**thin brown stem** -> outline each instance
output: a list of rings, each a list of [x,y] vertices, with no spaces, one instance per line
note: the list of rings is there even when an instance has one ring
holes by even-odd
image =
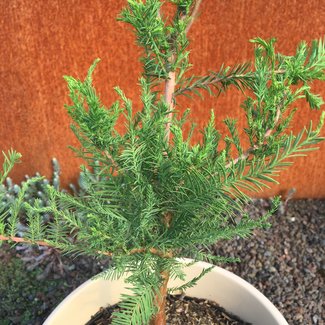
[[[280,118],[281,114],[281,109],[280,104],[277,108],[277,111],[274,123],[274,125],[275,127],[278,122]],[[266,139],[272,134],[273,130],[274,129],[270,129],[266,131],[264,138]]]
[[[18,243],[21,243],[32,244],[40,246],[53,247],[52,245],[44,241],[34,241],[28,240],[24,238],[18,237],[8,237],[1,235],[0,236],[0,241],[10,241]]]
[[[243,154],[238,157],[234,159],[224,167],[228,168],[231,167],[233,165],[237,164],[239,161],[247,159],[252,152],[258,148],[257,146],[253,146],[255,147],[248,148]]]
[[[0,235],[0,241],[9,241],[17,243],[34,245],[50,247],[56,248],[52,244],[44,241],[32,241],[24,238],[18,237],[6,236]],[[130,250],[127,254],[130,255],[148,252],[154,255],[161,256],[159,257],[166,258],[170,258],[174,255],[170,252],[164,252],[159,250],[155,248],[138,248]],[[113,254],[112,252],[98,251],[96,253],[101,255],[112,256]]]
[[[176,75],[175,71],[170,71],[172,72],[169,72],[168,78],[165,83],[165,91],[164,98],[165,96],[165,101],[168,107],[169,113],[167,117],[166,130],[166,138],[169,142],[170,134],[170,128],[173,114],[174,104],[174,95],[176,83]]]
[[[106,149],[104,152],[105,157],[110,161],[113,167],[117,168],[118,166],[111,154],[110,155]]]
[[[194,22],[197,17],[199,9],[199,8],[202,2],[202,0],[196,0],[192,13],[190,19],[189,24],[187,26],[185,30],[186,34],[188,33],[192,26]]]
[[[167,212],[164,216],[164,223],[167,228],[171,227],[170,226],[170,225],[172,218],[172,214],[169,212]]]

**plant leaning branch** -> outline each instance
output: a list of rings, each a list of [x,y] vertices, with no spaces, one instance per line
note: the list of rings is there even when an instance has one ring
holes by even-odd
[[[250,62],[245,62],[247,63],[237,65],[233,67],[226,67],[222,66],[218,72],[211,71],[207,76],[191,76],[187,78],[184,78],[175,91],[175,96],[184,95],[190,98],[192,93],[202,97],[200,90],[208,91],[209,95],[213,95],[215,90],[217,95],[227,90],[231,85],[242,91],[251,87],[254,78],[254,74],[250,70]]]
[[[8,237],[0,235],[0,241],[9,241],[18,244],[22,243],[23,244],[29,244],[33,245],[50,247],[54,247],[56,246],[50,243],[51,242],[41,241],[37,241],[29,240],[25,238],[17,237]],[[165,253],[153,248],[147,250],[143,248],[138,248],[140,249],[134,249],[128,252],[129,255],[145,253],[149,253],[155,255],[156,255],[162,258],[170,258],[172,257],[172,253]],[[113,256],[113,252],[106,252],[98,251],[94,253],[97,253],[98,255]]]
[[[275,52],[275,40],[254,39],[255,60],[252,65],[244,64],[229,68],[221,68],[218,74],[212,73],[202,77],[185,77],[190,68],[187,34],[197,15],[201,1],[187,0],[169,0],[175,7],[175,18],[168,24],[163,11],[162,2],[158,0],[128,0],[128,6],[123,10],[119,19],[134,26],[138,43],[143,49],[143,75],[140,79],[142,110],[134,112],[132,102],[119,87],[114,88],[120,99],[107,108],[102,104],[92,83],[92,75],[99,60],[95,60],[84,81],[66,76],[72,104],[65,107],[73,122],[71,127],[82,146],[72,149],[87,162],[82,168],[85,196],[75,197],[49,186],[50,206],[25,204],[30,231],[23,240],[17,237],[17,214],[13,213],[9,223],[0,222],[0,240],[10,240],[14,242],[45,243],[72,254],[112,255],[114,266],[103,274],[105,278],[114,279],[128,273],[126,281],[132,289],[130,294],[123,296],[122,311],[116,314],[112,324],[165,324],[164,306],[169,278],[184,278],[183,264],[176,258],[188,257],[216,262],[228,262],[233,259],[212,256],[197,247],[206,247],[221,239],[231,239],[236,236],[247,237],[257,228],[269,227],[268,218],[277,209],[278,198],[270,212],[258,219],[253,219],[243,211],[250,198],[243,191],[259,191],[272,182],[280,170],[291,164],[290,159],[315,149],[324,138],[319,135],[325,118],[324,113],[315,129],[311,124],[296,135],[287,131],[296,109],[292,107],[296,100],[304,98],[312,109],[319,109],[323,102],[320,96],[312,93],[310,84],[315,80],[324,80],[325,60],[325,46],[322,40],[312,42],[311,47],[303,42],[298,47],[295,55],[288,56]],[[188,110],[182,115],[177,112],[176,95],[207,90],[212,94],[214,89],[225,91],[232,85],[248,93],[242,106],[246,113],[247,125],[244,131],[249,143],[249,148],[243,148],[235,120],[230,118],[225,120],[229,135],[223,136],[216,130],[214,112],[204,130],[202,142],[192,144],[193,127],[186,137],[183,126],[187,122]],[[121,135],[117,130],[116,125],[120,115],[125,117],[126,131]],[[53,224],[45,226],[39,216],[43,213],[53,214]],[[200,276],[174,290],[190,287],[209,270],[204,270]],[[12,208],[16,211],[21,203]],[[160,93],[158,85],[164,86]]]

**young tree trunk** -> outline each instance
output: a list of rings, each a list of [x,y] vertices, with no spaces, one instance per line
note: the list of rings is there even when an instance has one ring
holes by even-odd
[[[157,294],[155,298],[155,302],[158,307],[158,311],[151,320],[150,325],[166,325],[166,314],[165,310],[166,308],[167,288],[169,277],[169,276],[168,272],[164,271],[161,274],[163,281],[158,294]]]

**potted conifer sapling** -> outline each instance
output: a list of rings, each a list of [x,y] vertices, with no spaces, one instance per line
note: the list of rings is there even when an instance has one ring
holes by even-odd
[[[142,48],[143,73],[140,79],[142,109],[135,111],[131,101],[119,87],[114,88],[120,99],[107,108],[101,102],[92,83],[93,72],[99,60],[92,64],[84,81],[66,76],[72,104],[66,107],[73,122],[71,127],[80,142],[80,147],[72,150],[87,163],[82,167],[87,194],[82,197],[74,197],[48,186],[50,204],[46,207],[25,205],[30,230],[23,239],[17,236],[17,203],[8,219],[2,218],[0,240],[52,246],[68,253],[96,256],[112,256],[112,267],[100,275],[101,280],[89,282],[69,298],[68,303],[84,292],[84,304],[75,312],[80,316],[97,296],[109,303],[107,295],[102,297],[104,291],[114,296],[113,303],[120,301],[121,310],[115,313],[112,324],[166,324],[165,307],[167,292],[183,291],[190,294],[205,281],[213,288],[200,297],[214,299],[210,291],[218,292],[217,287],[222,287],[230,273],[226,271],[215,286],[210,283],[211,275],[222,271],[210,264],[193,264],[201,260],[216,263],[235,261],[231,258],[215,256],[208,253],[208,247],[219,240],[250,236],[255,228],[269,228],[268,218],[277,208],[280,199],[275,199],[274,209],[257,219],[252,218],[243,210],[250,200],[246,193],[260,191],[274,180],[280,171],[291,164],[291,158],[304,155],[307,151],[314,150],[322,138],[320,133],[324,120],[324,113],[316,127],[311,124],[296,134],[288,130],[296,109],[293,105],[296,100],[304,98],[311,109],[319,109],[323,102],[321,97],[310,90],[313,80],[324,80],[325,48],[323,40],[313,41],[310,46],[303,42],[298,45],[295,56],[288,56],[275,52],[275,40],[253,39],[255,57],[252,63],[239,64],[233,67],[223,67],[204,76],[190,76],[189,45],[188,33],[199,11],[200,0],[167,0],[174,9],[173,18],[168,18],[164,12],[164,2],[159,0],[129,0],[118,19],[134,27],[138,45]],[[233,86],[246,94],[242,107],[246,115],[246,126],[243,132],[245,139],[239,136],[235,119],[228,118],[223,121],[228,129],[227,136],[222,136],[216,129],[214,111],[202,132],[202,141],[192,143],[193,126],[185,133],[189,110],[183,111],[178,105],[178,98],[184,95],[190,97],[207,93],[217,95]],[[222,298],[220,292],[215,297],[237,314],[239,305],[246,307],[247,296],[235,290],[236,294],[243,301],[237,302],[236,297]],[[253,310],[245,311],[241,317],[245,320],[259,323],[251,314],[258,313],[267,299],[257,292],[263,303],[253,302]],[[275,317],[262,315],[263,324],[286,324],[272,304]],[[51,213],[54,221],[45,227],[41,220],[42,213]],[[56,311],[45,324],[59,324],[60,317]],[[123,279],[123,295],[115,291],[117,279]],[[123,119],[126,131],[120,133],[115,126]],[[100,179],[92,177],[93,166],[100,170]],[[236,285],[244,284],[256,293],[246,282],[236,279]],[[226,285],[221,291],[232,291]],[[71,316],[75,307],[69,307]]]

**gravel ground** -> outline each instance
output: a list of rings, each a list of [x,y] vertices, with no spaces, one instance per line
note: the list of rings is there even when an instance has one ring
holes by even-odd
[[[241,263],[224,267],[240,276],[253,285],[269,298],[282,313],[290,324],[325,324],[324,292],[325,264],[325,200],[299,200],[288,202],[287,206],[279,211],[278,215],[271,217],[272,227],[267,231],[256,231],[256,237],[246,240],[239,239],[229,242],[220,242],[213,247],[213,253],[220,255],[241,257]],[[260,215],[262,211],[268,208],[268,201],[258,200],[249,210],[252,215]]]
[[[323,305],[325,269],[325,230],[325,200],[292,200],[276,215],[271,218],[272,227],[267,231],[257,231],[253,238],[244,240],[240,239],[229,242],[220,242],[212,247],[212,251],[216,254],[226,256],[236,256],[241,258],[242,262],[224,267],[240,276],[255,286],[276,305],[286,318],[289,324],[314,324],[321,325],[325,324],[325,309]],[[57,268],[46,268],[49,260],[53,254],[49,254],[41,265],[45,267],[47,278],[54,278],[62,281],[54,288],[41,292],[33,293],[34,298],[29,295],[29,299],[41,300],[40,310],[35,313],[35,318],[23,323],[16,316],[10,318],[4,309],[1,300],[6,293],[0,288],[0,325],[23,324],[39,325],[59,301],[54,301],[52,292],[56,290],[58,297],[68,294],[71,290],[93,274],[99,272],[108,261],[100,262],[92,259],[79,257],[75,259],[63,257],[64,273],[60,276]],[[252,215],[259,215],[269,207],[269,202],[265,200],[256,200],[249,210]],[[3,261],[17,258],[17,251],[4,246],[0,251],[0,260]],[[37,276],[30,277],[29,284],[44,282],[44,287],[48,281],[42,280],[42,273]],[[23,272],[23,276],[29,277],[30,272]],[[4,266],[1,272],[6,271]],[[30,260],[28,266],[33,264]],[[30,310],[29,314],[33,314]]]

